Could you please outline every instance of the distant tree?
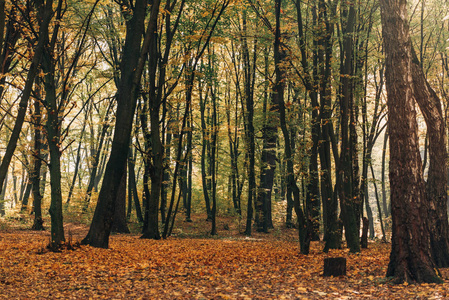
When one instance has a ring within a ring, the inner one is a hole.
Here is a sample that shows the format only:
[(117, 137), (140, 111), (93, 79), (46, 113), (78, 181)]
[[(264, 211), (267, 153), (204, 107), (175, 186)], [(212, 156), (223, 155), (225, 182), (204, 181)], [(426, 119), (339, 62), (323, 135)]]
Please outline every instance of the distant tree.
[[(34, 52), (28, 71), (24, 87), (20, 99), (18, 111), (16, 116), (14, 126), (11, 133), (6, 150), (0, 165), (0, 194), (4, 183), (9, 166), (17, 145), (25, 118), (29, 99), (30, 99), (35, 78), (38, 75), (39, 67), (44, 51), (46, 44), (46, 37), (48, 36), (49, 24), (53, 17), (53, 0), (42, 1), (44, 0), (34, 1), (35, 8), (37, 12), (36, 14), (39, 25), (39, 30), (34, 37), (28, 37), (34, 40), (33, 48)], [(27, 9), (33, 9), (32, 6), (28, 6)], [(26, 19), (27, 15), (21, 15)], [(29, 14), (29, 12), (24, 12), (24, 14)], [(30, 21), (32, 25), (34, 23)]]

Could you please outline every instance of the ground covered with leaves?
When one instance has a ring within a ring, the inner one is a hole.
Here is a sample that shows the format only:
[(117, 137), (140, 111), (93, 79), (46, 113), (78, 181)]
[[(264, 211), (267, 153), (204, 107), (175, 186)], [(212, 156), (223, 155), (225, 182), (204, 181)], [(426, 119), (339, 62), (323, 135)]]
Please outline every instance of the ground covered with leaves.
[[(110, 249), (100, 249), (82, 245), (74, 250), (63, 250), (59, 253), (44, 251), (50, 233), (13, 229), (0, 230), (0, 299), (98, 299), (263, 299), (447, 299), (449, 295), (449, 281), (447, 269), (442, 271), (445, 284), (393, 285), (385, 277), (390, 245), (374, 242), (359, 254), (351, 254), (346, 250), (336, 250), (324, 255), (322, 251), (323, 244), (316, 242), (312, 243), (311, 255), (305, 256), (300, 254), (294, 229), (276, 231), (269, 234), (255, 234), (250, 238), (238, 234), (232, 234), (230, 230), (221, 230), (217, 238), (208, 238), (206, 234), (202, 236), (187, 236), (186, 231), (201, 228), (206, 229), (209, 223), (197, 221), (186, 224), (183, 232), (180, 228), (175, 237), (160, 241), (139, 239), (139, 235), (111, 235)], [(347, 258), (347, 276), (333, 277), (323, 277), (323, 259), (328, 257), (342, 256)], [(65, 230), (71, 232), (73, 243), (83, 237), (87, 228), (69, 223)]]

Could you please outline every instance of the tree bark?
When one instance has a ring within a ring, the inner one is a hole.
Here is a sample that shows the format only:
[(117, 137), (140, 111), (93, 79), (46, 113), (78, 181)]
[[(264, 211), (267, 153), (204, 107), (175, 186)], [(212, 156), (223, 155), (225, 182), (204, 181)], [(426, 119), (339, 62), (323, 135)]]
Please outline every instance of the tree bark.
[(428, 206), (426, 202), (424, 181), (422, 175), (422, 165), (419, 150), (418, 132), (412, 86), (411, 53), (407, 8), (406, 0), (380, 0), (381, 8), (382, 29), (386, 59), (386, 72), (387, 102), (389, 113), (390, 160), (390, 182), (392, 213), (392, 246), (388, 268), (386, 275), (394, 277), (396, 282), (434, 282), (438, 283), (442, 282), (431, 255)]
[(126, 214), (126, 183), (127, 173), (125, 169), (121, 180), (118, 191), (115, 205), (116, 207), (114, 214), (114, 218), (112, 226), (111, 231), (117, 233), (130, 233), (129, 229), (127, 225)]
[(449, 267), (449, 228), (447, 208), (447, 185), (448, 175), (446, 163), (447, 159), (447, 153), (446, 128), (440, 100), (436, 93), (426, 79), (420, 63), (413, 49), (412, 50), (412, 60), (411, 71), (413, 82), (413, 93), (423, 115), (427, 126), (427, 134), (429, 146), (429, 157), (430, 161), (426, 186), (426, 194), (429, 207), (429, 225), (431, 233), (431, 248), (432, 256), (437, 266), (441, 268)]

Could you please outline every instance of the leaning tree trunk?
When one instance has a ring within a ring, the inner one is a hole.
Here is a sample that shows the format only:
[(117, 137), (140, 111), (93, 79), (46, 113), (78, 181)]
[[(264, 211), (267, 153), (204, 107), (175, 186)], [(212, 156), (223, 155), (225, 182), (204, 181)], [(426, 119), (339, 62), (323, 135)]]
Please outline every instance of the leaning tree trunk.
[[(115, 202), (117, 195), (118, 189), (125, 167), (128, 155), (133, 119), (135, 112), (139, 84), (143, 70), (145, 58), (150, 48), (150, 36), (156, 29), (151, 26), (151, 20), (146, 32), (144, 41), (141, 48), (142, 34), (142, 29), (144, 28), (147, 2), (146, 0), (137, 0), (134, 4), (133, 14), (127, 21), (127, 30), (121, 64), (121, 77), (120, 84), (117, 95), (117, 111), (114, 136), (113, 139), (111, 153), (106, 168), (102, 186), (99, 194), (98, 201), (89, 231), (82, 243), (97, 247), (107, 248), (109, 243), (109, 239), (115, 208)], [(158, 18), (159, 10), (160, 0), (154, 0), (151, 8), (150, 19)]]
[(16, 116), (16, 120), (3, 157), (0, 166), (0, 194), (4, 183), (9, 166), (15, 151), (25, 118), (27, 109), (28, 101), (31, 95), (33, 85), (39, 69), (40, 61), (41, 61), (46, 44), (46, 40), (44, 37), (48, 36), (49, 24), (53, 15), (53, 1), (47, 1), (44, 5), (43, 1), (36, 1), (36, 6), (41, 6), (37, 8), (39, 12), (37, 15), (39, 22), (39, 30), (38, 41), (34, 50), (34, 55), (29, 68), (24, 88), (23, 89), (17, 115)]
[(412, 88), (411, 67), (411, 47), (408, 22), (407, 5), (406, 0), (380, 0), (384, 44), (386, 57), (386, 72), (387, 102), (389, 113), (390, 158), (390, 184), (392, 212), (392, 245), (387, 273), (386, 275), (395, 277), (396, 282), (442, 282), (431, 255), (428, 207), (426, 201), (424, 180), (422, 174), (422, 166), (419, 150), (418, 129)]
[(431, 246), (432, 256), (437, 266), (442, 268), (449, 267), (449, 229), (447, 209), (447, 184), (448, 174), (446, 164), (447, 158), (445, 122), (441, 106), (441, 101), (426, 79), (416, 55), (412, 48), (413, 60), (411, 68), (413, 81), (413, 90), (415, 98), (424, 116), (427, 127), (427, 133), (429, 145), (429, 155), (430, 161), (426, 186), (426, 194), (429, 205), (429, 223), (431, 234)]

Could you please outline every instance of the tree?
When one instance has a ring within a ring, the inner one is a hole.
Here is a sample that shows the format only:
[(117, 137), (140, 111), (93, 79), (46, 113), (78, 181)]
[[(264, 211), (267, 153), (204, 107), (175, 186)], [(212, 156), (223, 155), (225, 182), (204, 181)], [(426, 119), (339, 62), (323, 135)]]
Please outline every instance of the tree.
[[(43, 230), (42, 207), (42, 195), (40, 192), (40, 178), (42, 162), (42, 156), (41, 151), (42, 145), (42, 135), (41, 128), (42, 130), (41, 119), (42, 119), (41, 112), (41, 99), (34, 99), (34, 112), (33, 116), (34, 130), (34, 141), (33, 170), (31, 173), (31, 177), (33, 194), (34, 204), (33, 202), (34, 218), (34, 222), (32, 228), (34, 230)], [(40, 96), (40, 84), (37, 76), (37, 81), (35, 93)]]
[(56, 61), (55, 48), (62, 18), (62, 1), (59, 1), (56, 12), (56, 20), (58, 21), (53, 29), (53, 33), (50, 38), (49, 34), (43, 36), (46, 43), (42, 63), (42, 71), (45, 73), (43, 82), (45, 93), (45, 97), (43, 102), (47, 112), (46, 126), (47, 138), (50, 156), (49, 168), (50, 172), (51, 196), (51, 203), (49, 211), (51, 218), (51, 239), (50, 246), (55, 250), (59, 248), (61, 243), (65, 241), (63, 224), (62, 205), (61, 176), (61, 163), (60, 159), (61, 151), (60, 147), (61, 141), (61, 127), (60, 121), (61, 113), (65, 113), (61, 109), (64, 105), (58, 102), (56, 80)]
[(272, 102), (278, 103), (280, 119), (280, 125), (284, 138), (285, 158), (287, 162), (287, 168), (286, 166), (287, 193), (293, 194), (294, 207), (297, 215), (299, 226), (299, 234), (300, 250), (302, 254), (309, 254), (310, 242), (312, 235), (312, 226), (303, 211), (300, 205), (300, 191), (297, 185), (294, 171), (293, 158), (294, 149), (292, 146), (291, 137), (286, 122), (286, 113), (284, 97), (285, 81), (285, 71), (281, 65), (286, 60), (286, 50), (281, 38), (280, 26), (281, 0), (277, 0), (275, 9), (276, 21), (275, 31), (274, 52), (275, 69), (276, 77), (273, 89), (273, 96), (277, 99)]
[(340, 160), (337, 167), (338, 176), (337, 181), (338, 189), (340, 200), (341, 216), (345, 229), (345, 235), (348, 246), (351, 252), (360, 252), (359, 233), (359, 224), (360, 220), (358, 212), (359, 208), (359, 196), (355, 193), (357, 182), (356, 174), (353, 172), (359, 167), (353, 158), (356, 156), (356, 144), (354, 140), (354, 136), (355, 132), (354, 127), (355, 123), (354, 114), (354, 94), (352, 78), (353, 74), (353, 39), (352, 35), (354, 31), (356, 13), (354, 5), (351, 3), (347, 13), (346, 25), (344, 31), (341, 68), (341, 91), (340, 100), (341, 143)]
[(422, 167), (418, 144), (416, 113), (414, 101), (411, 63), (412, 56), (407, 9), (407, 2), (403, 0), (381, 0), (382, 31), (386, 57), (386, 85), (388, 98), (387, 102), (389, 113), (390, 161), (390, 176), (392, 215), (392, 248), (387, 272), (387, 276), (395, 277), (395, 282), (442, 282), (432, 258), (430, 246), (429, 214), (425, 196), (425, 187), (422, 175)]
[[(146, 120), (146, 116), (141, 116), (146, 148), (147, 154), (145, 160), (145, 167), (151, 181), (151, 195), (146, 189), (145, 222), (142, 238), (160, 239), (158, 213), (164, 174), (163, 163), (165, 152), (161, 136), (161, 124), (166, 121), (160, 117), (162, 108), (166, 105), (167, 98), (177, 84), (177, 79), (172, 86), (167, 87), (167, 80), (166, 76), (169, 57), (172, 49), (172, 44), (174, 36), (177, 31), (184, 6), (185, 1), (180, 1), (179, 10), (177, 16), (172, 25), (171, 16), (178, 1), (167, 1), (165, 9), (168, 13), (164, 15), (166, 25), (160, 28), (165, 28), (165, 48), (163, 52), (162, 44), (159, 37), (163, 32), (152, 32), (150, 38), (151, 44), (148, 62), (148, 84), (149, 88), (145, 92), (149, 95), (142, 95), (144, 100), (143, 113), (150, 115), (150, 125), (151, 131), (147, 128), (148, 124)], [(150, 19), (150, 25), (155, 28), (159, 27), (157, 18)]]
[(446, 128), (440, 100), (438, 96), (427, 80), (425, 76), (418, 58), (412, 47), (412, 58), (411, 71), (413, 83), (413, 90), (414, 96), (424, 116), (427, 127), (427, 132), (429, 147), (429, 155), (430, 161), (426, 186), (426, 195), (428, 203), (429, 213), (429, 223), (431, 234), (431, 252), (437, 266), (442, 268), (449, 267), (449, 229), (447, 209), (447, 188), (448, 172), (446, 164), (441, 162), (447, 162), (446, 135)]
[(150, 43), (150, 37), (156, 29), (152, 20), (158, 17), (160, 1), (156, 0), (152, 3), (149, 24), (145, 33), (145, 38), (143, 44), (141, 45), (145, 21), (147, 2), (146, 0), (136, 0), (133, 6), (122, 6), (126, 22), (126, 37), (120, 67), (121, 75), (119, 87), (117, 93), (117, 111), (116, 120), (111, 152), (106, 168), (105, 174), (99, 196), (93, 219), (87, 236), (83, 239), (82, 243), (97, 247), (107, 248), (115, 210), (115, 203), (121, 179), (125, 169), (127, 159), (134, 116), (139, 89), (141, 76), (143, 71), (145, 58), (151, 48)]
[(34, 38), (30, 37), (33, 40), (37, 39), (37, 43), (34, 43), (34, 53), (26, 78), (25, 86), (24, 86), (20, 100), (18, 112), (16, 116), (16, 120), (4, 155), (0, 165), (0, 194), (3, 186), (10, 163), (17, 145), (25, 118), (29, 98), (30, 98), (35, 78), (38, 75), (39, 67), (44, 51), (46, 44), (45, 36), (48, 36), (50, 22), (53, 16), (53, 0), (41, 1), (35, 1), (35, 4), (37, 12), (37, 18), (39, 22), (39, 30)]

